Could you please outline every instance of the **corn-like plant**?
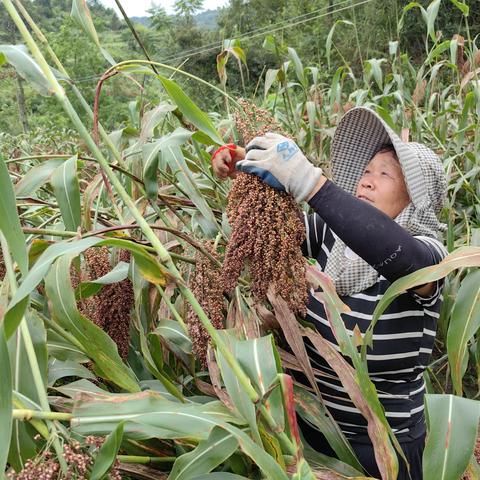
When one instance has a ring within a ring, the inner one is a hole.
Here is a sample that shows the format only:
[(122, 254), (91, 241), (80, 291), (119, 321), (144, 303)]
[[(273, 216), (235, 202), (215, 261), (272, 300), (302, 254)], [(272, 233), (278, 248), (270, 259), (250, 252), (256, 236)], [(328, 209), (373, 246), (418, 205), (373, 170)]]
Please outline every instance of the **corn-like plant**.
[[(323, 403), (303, 342), (306, 337), (321, 351), (368, 422), (382, 479), (395, 480), (401, 449), (387, 422), (366, 367), (365, 354), (375, 323), (391, 300), (406, 289), (446, 277), (445, 300), (439, 323), (438, 345), (447, 347), (429, 368), (430, 390), (426, 397), (430, 430), (424, 457), (424, 478), (454, 480), (466, 472), (474, 479), (478, 466), (473, 456), (479, 417), (479, 331), (480, 202), (478, 49), (468, 33), (468, 6), (455, 0), (464, 17), (467, 36), (441, 40), (433, 33), (440, 0), (436, 0), (426, 9), (412, 2), (403, 11), (420, 8), (426, 24), (425, 63), (411, 64), (398, 42), (405, 17), (399, 19), (397, 38), (390, 42), (390, 57), (364, 59), (361, 76), (347, 64), (335, 64), (332, 44), (339, 21), (328, 34), (326, 53), (331, 70), (320, 75), (318, 65), (304, 66), (294, 49), (278, 45), (279, 67), (265, 72), (263, 107), (275, 117), (278, 128), (295, 138), (311, 159), (327, 167), (332, 131), (344, 112), (355, 105), (371, 105), (392, 127), (409, 129), (410, 138), (431, 145), (443, 158), (450, 185), (449, 203), (444, 213), (450, 255), (439, 265), (423, 269), (395, 282), (379, 304), (360, 352), (342, 324), (343, 305), (326, 276), (308, 266), (295, 265), (294, 273), (302, 271), (310, 283), (323, 289), (323, 299), (342, 344), (342, 356), (314, 331), (301, 326), (291, 308), (298, 304), (273, 288), (258, 293), (248, 270), (239, 266), (225, 296), (215, 290), (232, 233), (226, 214), (228, 187), (213, 176), (209, 161), (211, 145), (247, 140), (237, 125), (252, 121), (240, 103), (227, 94), (227, 59), (233, 55), (244, 66), (248, 63), (239, 41), (226, 41), (218, 58), (221, 89), (184, 71), (147, 59), (116, 62), (100, 43), (85, 1), (73, 0), (72, 16), (111, 65), (98, 83), (92, 109), (74, 84), (70, 90), (68, 73), (19, 0), (1, 0), (28, 47), (0, 46), (0, 54), (42, 94), (55, 96), (73, 125), (54, 154), (49, 146), (32, 149), (24, 143), (0, 150), (1, 327), (0, 332), (0, 471), (14, 478), (99, 478), (141, 477), (139, 465), (148, 464), (150, 477), (176, 479), (213, 478), (322, 479), (367, 478), (353, 450)], [(150, 75), (163, 93), (163, 101), (148, 111), (132, 106), (134, 125), (108, 133), (98, 121), (103, 85), (114, 75), (130, 83), (138, 75)], [(227, 111), (216, 116), (204, 113), (169, 74), (203, 83), (224, 99)], [(295, 414), (299, 413), (323, 432), (339, 459), (332, 459), (302, 447)], [(285, 369), (302, 369), (312, 388), (294, 385)], [(68, 98), (75, 95), (94, 125), (91, 133)], [(294, 356), (275, 345), (279, 330)], [(275, 266), (254, 266), (263, 275)], [(476, 377), (476, 391), (463, 377)]]

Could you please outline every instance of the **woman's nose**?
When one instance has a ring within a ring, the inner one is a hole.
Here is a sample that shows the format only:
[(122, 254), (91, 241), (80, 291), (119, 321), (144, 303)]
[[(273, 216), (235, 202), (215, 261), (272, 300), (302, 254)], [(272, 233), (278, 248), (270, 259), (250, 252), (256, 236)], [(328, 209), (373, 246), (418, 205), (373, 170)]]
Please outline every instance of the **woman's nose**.
[(374, 187), (374, 182), (370, 175), (364, 175), (361, 180), (361, 186), (367, 189), (373, 189)]

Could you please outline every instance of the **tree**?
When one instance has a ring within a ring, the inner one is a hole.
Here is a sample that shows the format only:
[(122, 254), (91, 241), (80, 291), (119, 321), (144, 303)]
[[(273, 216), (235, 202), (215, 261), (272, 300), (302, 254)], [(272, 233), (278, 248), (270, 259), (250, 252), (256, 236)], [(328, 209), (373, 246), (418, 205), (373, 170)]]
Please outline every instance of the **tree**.
[(185, 17), (190, 18), (203, 7), (203, 0), (176, 0), (174, 4), (174, 9), (177, 14)]

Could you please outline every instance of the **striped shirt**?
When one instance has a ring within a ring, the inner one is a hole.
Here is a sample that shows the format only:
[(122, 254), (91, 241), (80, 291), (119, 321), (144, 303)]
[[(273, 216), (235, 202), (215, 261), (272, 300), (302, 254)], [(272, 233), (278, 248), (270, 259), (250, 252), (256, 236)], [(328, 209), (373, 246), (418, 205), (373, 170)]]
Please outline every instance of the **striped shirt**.
[[(432, 352), (442, 298), (441, 292), (443, 283), (438, 281), (434, 291), (427, 299), (412, 292), (406, 292), (397, 297), (382, 314), (374, 329), (373, 336), (373, 348), (367, 350), (367, 360), (369, 375), (377, 390), (380, 401), (384, 407), (387, 419), (398, 439), (415, 438), (423, 433), (424, 417), (423, 399), (425, 391), (423, 374)], [(319, 371), (316, 378), (325, 403), (332, 415), (348, 438), (359, 437), (367, 434), (367, 422), (352, 402), (335, 373), (318, 353), (311, 343), (307, 340), (306, 347), (313, 367)], [(369, 326), (374, 309), (391, 283), (380, 275), (376, 283), (360, 293), (339, 297), (352, 311), (341, 315), (347, 330), (351, 335), (356, 325), (363, 334)], [(304, 255), (316, 259), (320, 268), (324, 269), (335, 240), (332, 232), (318, 214), (306, 215), (307, 238), (303, 247)], [(323, 337), (339, 348), (328, 322), (323, 305), (310, 292), (306, 320), (312, 322)], [(434, 264), (440, 262), (447, 253), (440, 241), (428, 237), (418, 236), (431, 250)]]

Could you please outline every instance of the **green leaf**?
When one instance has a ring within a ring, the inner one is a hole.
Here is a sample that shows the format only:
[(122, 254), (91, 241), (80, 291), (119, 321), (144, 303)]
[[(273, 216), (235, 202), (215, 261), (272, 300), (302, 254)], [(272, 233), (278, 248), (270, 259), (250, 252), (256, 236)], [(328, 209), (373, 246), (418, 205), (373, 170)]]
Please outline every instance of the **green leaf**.
[(278, 76), (279, 69), (268, 69), (265, 75), (264, 94), (264, 98), (266, 98), (271, 87), (276, 80), (277, 80)]
[(378, 303), (372, 316), (372, 321), (364, 336), (364, 343), (362, 346), (362, 355), (366, 354), (366, 349), (372, 342), (373, 328), (380, 317), (393, 300), (405, 291), (424, 284), (433, 282), (445, 277), (454, 270), (464, 267), (480, 267), (480, 247), (461, 247), (456, 250), (443, 259), (439, 264), (421, 269), (397, 280), (389, 287), (381, 299)]
[(110, 470), (116, 459), (117, 454), (122, 442), (124, 426), (124, 422), (120, 422), (112, 433), (108, 435), (104, 443), (101, 447), (96, 457), (92, 470), (90, 478), (92, 480), (102, 480)]
[(95, 371), (101, 376), (111, 381), (120, 387), (131, 392), (138, 391), (139, 387), (130, 369), (124, 365), (118, 353), (116, 345), (110, 337), (100, 328), (87, 318), (80, 314), (77, 308), (75, 298), (70, 279), (70, 266), (75, 254), (63, 255), (63, 256), (56, 260), (45, 280), (46, 293), (49, 299), (53, 318), (63, 328), (71, 333), (81, 344), (87, 354), (95, 363)]
[(381, 67), (381, 64), (386, 60), (383, 58), (379, 59), (375, 58), (373, 58), (366, 61), (369, 70), (373, 76), (378, 87), (381, 91), (383, 88), (383, 75)]
[(100, 49), (100, 42), (87, 5), (86, 0), (73, 0), (72, 3), (71, 16), (74, 21), (77, 25), (80, 28), (88, 35), (91, 41), (93, 41)]
[(469, 14), (469, 6), (466, 4), (458, 0), (450, 0), (463, 14), (466, 18)]
[(74, 398), (78, 395), (82, 393), (105, 393), (105, 390), (100, 388), (96, 385), (88, 380), (84, 379), (82, 379), (57, 387), (54, 389), (60, 392), (64, 395), (70, 398)]
[(49, 180), (54, 170), (66, 160), (60, 159), (53, 159), (44, 162), (28, 170), (28, 171), (15, 185), (15, 192), (17, 197), (32, 196), (36, 191), (40, 187)]
[(318, 428), (319, 428), (340, 459), (361, 470), (361, 466), (347, 440), (338, 425), (333, 419), (326, 408), (317, 385), (312, 367), (309, 360), (299, 323), (285, 301), (280, 297), (269, 290), (268, 298), (274, 309), (275, 316), (292, 351), (305, 375), (316, 392), (316, 397), (298, 385), (294, 389), (296, 407), (303, 417)]
[[(35, 379), (32, 373), (29, 359), (24, 342), (18, 342), (17, 339), (11, 338), (9, 342), (9, 346), (11, 351), (11, 357), (12, 371), (15, 372), (15, 390), (37, 404), (41, 403), (35, 383)], [(35, 355), (38, 365), (42, 383), (46, 390), (47, 386), (48, 356), (46, 341), (46, 332), (44, 324), (42, 320), (34, 310), (31, 309), (26, 312), (24, 321), (25, 321), (32, 341)]]
[(176, 82), (175, 82), (160, 75), (158, 77), (162, 83), (165, 89), (172, 100), (177, 106), (186, 119), (201, 131), (206, 134), (219, 145), (225, 143), (207, 115), (186, 95)]
[(126, 279), (128, 275), (130, 264), (121, 261), (109, 272), (105, 275), (96, 279), (86, 282), (79, 283), (75, 293), (77, 299), (84, 298), (97, 294), (101, 290), (102, 286), (120, 282)]
[(451, 316), (447, 337), (447, 349), (453, 383), (455, 390), (458, 395), (462, 395), (462, 379), (465, 372), (463, 368), (468, 343), (480, 326), (480, 270), (475, 270), (465, 277), (461, 283), (455, 302)]
[(7, 339), (11, 336), (17, 327), (23, 315), (28, 304), (28, 297), (41, 281), (48, 271), (52, 263), (60, 256), (69, 253), (77, 255), (86, 249), (101, 242), (102, 238), (92, 237), (87, 238), (72, 242), (60, 242), (49, 247), (45, 251), (40, 257), (32, 268), (31, 268), (11, 300), (4, 318), (4, 326)]
[(30, 83), (37, 92), (44, 96), (52, 95), (49, 82), (41, 69), (31, 56), (28, 53), (27, 48), (23, 45), (0, 45), (0, 52), (16, 70), (20, 76)]
[(135, 439), (158, 438), (193, 438), (206, 439), (215, 426), (219, 426), (236, 437), (243, 452), (255, 462), (269, 480), (288, 480), (287, 476), (273, 458), (269, 455), (245, 433), (239, 428), (226, 422), (238, 423), (238, 419), (232, 416), (228, 409), (219, 402), (212, 402), (204, 404), (172, 402), (163, 398), (161, 394), (151, 391), (145, 391), (135, 394), (97, 394), (93, 395), (85, 394), (78, 397), (74, 407), (71, 425), (79, 433), (104, 434), (111, 431), (121, 420), (127, 420), (125, 427), (125, 437)]
[(327, 36), (325, 50), (326, 50), (326, 54), (328, 66), (329, 69), (330, 67), (331, 55), (331, 50), (334, 32), (337, 26), (337, 25), (342, 24), (353, 26), (353, 23), (349, 21), (345, 20), (337, 20), (333, 25), (330, 30)]
[(288, 47), (288, 52), (289, 56), (293, 62), (294, 65), (297, 78), (305, 90), (308, 86), (308, 83), (305, 74), (302, 62), (294, 48)]
[(457, 480), (462, 476), (473, 454), (480, 416), (480, 402), (451, 395), (434, 395), (426, 394), (425, 398), (429, 429), (425, 449), (423, 455), (423, 480)]
[(197, 477), (198, 475), (208, 473), (229, 458), (238, 449), (238, 441), (234, 434), (226, 431), (219, 427), (214, 427), (211, 432), (207, 440), (203, 441), (192, 451), (178, 457), (174, 464), (169, 476), (167, 480), (186, 480)]
[(218, 227), (215, 216), (212, 210), (198, 186), (198, 182), (187, 165), (181, 149), (177, 147), (172, 147), (168, 146), (162, 153), (162, 158), (170, 167), (175, 174), (178, 181), (181, 187), (205, 219), (207, 224), (201, 225), (206, 236), (213, 237), (218, 233)]
[(0, 384), (0, 445), (3, 445), (0, 449), (0, 472), (4, 472), (6, 468), (12, 431), (12, 388), (13, 390), (10, 362), (8, 349), (3, 328), (0, 327), (0, 364), (2, 367), (2, 378)]
[(88, 369), (77, 362), (69, 360), (63, 361), (59, 360), (55, 358), (52, 358), (49, 363), (48, 374), (48, 385), (53, 386), (57, 380), (66, 377), (70, 377), (70, 376), (83, 378), (88, 379), (96, 379), (95, 375)]
[[(254, 439), (260, 445), (262, 445), (256, 420), (256, 414), (255, 407), (248, 395), (242, 387), (233, 371), (226, 360), (217, 348), (215, 352), (223, 381), (228, 394), (232, 401), (236, 410), (237, 414), (241, 416), (249, 425)], [(219, 333), (231, 352), (236, 358), (238, 341), (234, 338), (233, 334), (225, 330), (220, 330)]]
[(62, 216), (66, 229), (75, 232), (81, 223), (81, 204), (79, 187), (77, 175), (77, 156), (75, 155), (56, 168), (52, 175), (51, 182)]
[(196, 476), (190, 480), (246, 480), (247, 477), (244, 477), (236, 474), (225, 472), (213, 472), (215, 473), (203, 474), (205, 475)]
[[(22, 275), (26, 275), (28, 268), (28, 258), (25, 240), (18, 215), (13, 187), (7, 167), (2, 156), (0, 154), (0, 189), (1, 193), (0, 202), (0, 229), (6, 240), (11, 253), (14, 259), (17, 263)], [(9, 334), (5, 332), (8, 339)]]
[(158, 190), (158, 181), (157, 176), (159, 157), (159, 152), (166, 151), (167, 147), (179, 147), (190, 139), (193, 133), (183, 128), (178, 128), (173, 132), (164, 136), (160, 140), (149, 143), (143, 146), (142, 150), (143, 162), (143, 178), (148, 197), (153, 200), (157, 200)]
[(439, 9), (441, 0), (433, 0), (429, 5), (426, 11), (427, 33), (431, 38), (434, 43), (436, 41), (435, 30), (435, 21), (438, 14)]
[(156, 329), (152, 333), (156, 334), (160, 336), (169, 342), (173, 343), (186, 353), (191, 353), (192, 349), (192, 344), (191, 340), (181, 327), (178, 322), (171, 320), (166, 319), (162, 319), (159, 323)]

